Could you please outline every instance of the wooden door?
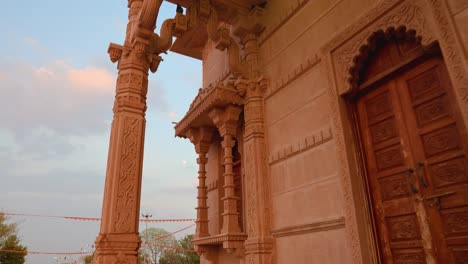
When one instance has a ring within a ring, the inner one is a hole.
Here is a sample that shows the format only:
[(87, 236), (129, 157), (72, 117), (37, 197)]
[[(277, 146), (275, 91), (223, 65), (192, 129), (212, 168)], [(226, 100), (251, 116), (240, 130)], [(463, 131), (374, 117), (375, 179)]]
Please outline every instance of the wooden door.
[(468, 263), (468, 163), (466, 159), (466, 131), (460, 120), (457, 106), (443, 61), (436, 58), (425, 62), (384, 83), (358, 100), (357, 107), (360, 134), (365, 156), (366, 168), (370, 189), (382, 260), (386, 263)]

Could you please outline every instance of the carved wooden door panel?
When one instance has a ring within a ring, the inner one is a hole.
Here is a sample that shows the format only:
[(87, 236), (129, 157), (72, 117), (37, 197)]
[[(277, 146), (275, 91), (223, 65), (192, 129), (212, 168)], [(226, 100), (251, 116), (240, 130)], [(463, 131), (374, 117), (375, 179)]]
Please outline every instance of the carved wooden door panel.
[(442, 60), (435, 58), (402, 75), (398, 80), (398, 90), (405, 113), (405, 120), (409, 133), (416, 165), (415, 169), (420, 187), (420, 195), (417, 199), (422, 205), (426, 212), (438, 263), (468, 263), (468, 164), (466, 154), (466, 143), (467, 137), (465, 128), (462, 124), (447, 72)]
[(468, 163), (466, 159), (466, 131), (461, 122), (457, 106), (443, 61), (436, 58), (425, 62), (388, 81), (359, 99), (357, 105), (359, 129), (365, 157), (367, 176), (372, 197), (373, 209), (383, 263), (468, 263)]
[(428, 232), (421, 232), (420, 222), (418, 218), (417, 205), (413, 196), (419, 188), (414, 177), (414, 171), (408, 168), (414, 167), (411, 157), (407, 133), (404, 126), (403, 117), (395, 87), (397, 82), (391, 81), (364, 96), (358, 102), (357, 107), (362, 141), (366, 159), (367, 175), (372, 197), (375, 222), (378, 233), (380, 250), (384, 263), (426, 263), (422, 235)]

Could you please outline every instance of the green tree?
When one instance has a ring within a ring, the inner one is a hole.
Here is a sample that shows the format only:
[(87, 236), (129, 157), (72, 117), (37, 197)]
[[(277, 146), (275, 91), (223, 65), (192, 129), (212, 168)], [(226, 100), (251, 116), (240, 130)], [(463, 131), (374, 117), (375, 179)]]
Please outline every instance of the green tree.
[[(199, 264), (200, 260), (199, 256), (194, 252), (178, 250), (165, 250), (159, 261), (159, 264)], [(193, 239), (193, 235), (188, 235), (177, 241), (176, 247), (191, 250), (193, 249), (193, 245), (192, 241)]]
[(5, 252), (2, 250), (26, 251), (27, 249), (25, 246), (21, 245), (17, 235), (17, 225), (14, 223), (6, 223), (7, 219), (4, 215), (0, 213), (0, 251), (0, 263), (17, 264), (24, 264), (25, 260), (26, 253)]
[(80, 261), (84, 263), (85, 264), (91, 264), (91, 263), (93, 259), (93, 255), (87, 255), (82, 257), (81, 257)]
[(159, 245), (172, 247), (176, 245), (176, 239), (167, 231), (161, 228), (149, 228), (144, 230), (141, 234), (143, 244), (140, 250), (140, 263), (145, 264), (158, 264), (161, 257), (165, 251), (170, 250)]

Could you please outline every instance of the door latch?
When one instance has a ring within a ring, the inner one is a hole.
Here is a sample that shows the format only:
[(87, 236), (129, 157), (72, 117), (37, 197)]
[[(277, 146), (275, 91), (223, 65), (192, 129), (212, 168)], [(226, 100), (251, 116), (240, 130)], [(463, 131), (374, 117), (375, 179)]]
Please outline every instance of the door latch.
[(428, 205), (431, 207), (434, 207), (439, 210), (440, 208), (440, 198), (454, 194), (456, 193), (453, 191), (447, 191), (449, 192), (445, 192), (438, 194), (431, 195), (417, 199), (420, 201), (427, 201), (431, 200), (433, 201), (432, 204)]

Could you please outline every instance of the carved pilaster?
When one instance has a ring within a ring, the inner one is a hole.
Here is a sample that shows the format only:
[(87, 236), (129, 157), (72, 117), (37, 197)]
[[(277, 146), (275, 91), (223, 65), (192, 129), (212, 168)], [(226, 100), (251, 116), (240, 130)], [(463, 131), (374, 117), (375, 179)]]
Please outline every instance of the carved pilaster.
[[(225, 196), (222, 198), (224, 206), (224, 212), (222, 213), (223, 221), (221, 232), (223, 234), (227, 234), (242, 233), (239, 224), (239, 213), (237, 207), (237, 202), (240, 197), (235, 197), (235, 191), (233, 169), (233, 162), (232, 149), (235, 144), (234, 138), (236, 134), (237, 130), (239, 115), (241, 111), (240, 107), (230, 105), (223, 109), (216, 108), (211, 111), (209, 115), (218, 129), (223, 139), (222, 145), (224, 152), (224, 185), (223, 187)], [(232, 249), (239, 246), (237, 241), (234, 242), (228, 240), (223, 242), (223, 248)]]
[(245, 186), (246, 200), (247, 239), (245, 243), (246, 255), (247, 263), (265, 264), (270, 263), (273, 249), (273, 238), (271, 234), (271, 184), (268, 175), (265, 140), (264, 137), (264, 110), (263, 95), (266, 90), (268, 83), (266, 79), (260, 78), (254, 81), (239, 80), (235, 85), (238, 90), (245, 94), (244, 103), (244, 120), (245, 124), (244, 139), (244, 169), (246, 182)]
[(199, 165), (199, 172), (198, 180), (199, 180), (197, 201), (198, 199), (196, 226), (195, 239), (197, 239), (209, 236), (208, 225), (209, 222), (208, 217), (207, 194), (206, 177), (206, 165), (208, 161), (206, 156), (210, 146), (211, 140), (213, 133), (213, 128), (205, 127), (199, 128), (192, 128), (188, 131), (187, 135), (190, 140), (194, 145), (196, 151), (199, 156), (197, 162)]

